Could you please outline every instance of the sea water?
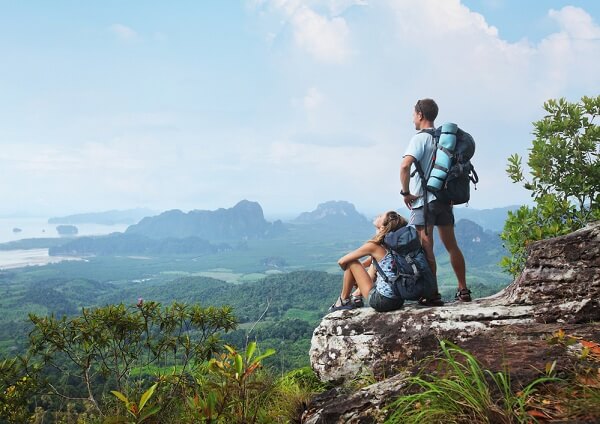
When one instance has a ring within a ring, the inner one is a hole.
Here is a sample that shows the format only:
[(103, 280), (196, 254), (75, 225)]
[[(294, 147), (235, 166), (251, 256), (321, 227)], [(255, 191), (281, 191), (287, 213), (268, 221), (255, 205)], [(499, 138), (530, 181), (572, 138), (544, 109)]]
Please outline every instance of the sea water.
[[(48, 224), (47, 218), (0, 218), (0, 243), (31, 238), (49, 238), (60, 237), (56, 229), (58, 224)], [(76, 224), (78, 231), (78, 236), (104, 235), (114, 232), (123, 232), (129, 226), (126, 224), (116, 224), (112, 225), (90, 224)], [(14, 231), (17, 229), (21, 231)]]
[[(0, 218), (0, 243), (4, 243), (23, 239), (40, 238), (56, 238), (60, 237), (56, 229), (58, 224), (48, 224), (47, 219), (43, 218)], [(7, 269), (35, 265), (43, 265), (51, 263), (59, 262), (63, 260), (74, 260), (82, 258), (70, 257), (49, 256), (48, 249), (37, 249), (17, 250), (10, 250), (0, 251), (0, 269)], [(96, 224), (76, 224), (78, 231), (77, 236), (105, 235), (115, 232), (123, 232), (129, 226), (125, 224), (104, 225)]]

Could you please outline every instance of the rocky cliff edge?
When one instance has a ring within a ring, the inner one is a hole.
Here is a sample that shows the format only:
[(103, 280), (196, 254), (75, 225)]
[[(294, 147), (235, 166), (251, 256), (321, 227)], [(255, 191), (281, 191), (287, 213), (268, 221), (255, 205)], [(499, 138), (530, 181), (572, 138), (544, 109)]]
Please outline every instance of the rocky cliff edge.
[(558, 370), (572, 366), (569, 356), (559, 351), (560, 347), (548, 343), (548, 339), (561, 330), (587, 340), (600, 341), (600, 221), (568, 235), (532, 243), (524, 271), (512, 284), (494, 296), (475, 300), (471, 303), (452, 303), (442, 307), (430, 308), (413, 305), (391, 313), (378, 313), (370, 308), (334, 312), (327, 315), (313, 333), (310, 351), (311, 366), (321, 379), (339, 385), (363, 374), (373, 375), (380, 382), (342, 402), (330, 393), (307, 410), (304, 422), (333, 422), (323, 417), (342, 417), (346, 414), (366, 414), (370, 408), (364, 404), (381, 403), (401, 387), (399, 371), (408, 369), (423, 358), (439, 351), (439, 340), (448, 340), (473, 353), (484, 366), (493, 370), (509, 369), (515, 378), (524, 381), (535, 378), (545, 366), (550, 358), (560, 358), (556, 365)]

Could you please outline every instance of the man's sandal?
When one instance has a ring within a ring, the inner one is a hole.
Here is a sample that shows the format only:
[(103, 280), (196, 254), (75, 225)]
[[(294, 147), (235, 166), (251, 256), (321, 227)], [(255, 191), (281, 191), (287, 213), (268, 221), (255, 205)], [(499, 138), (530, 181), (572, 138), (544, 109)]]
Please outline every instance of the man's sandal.
[(432, 307), (439, 307), (444, 305), (444, 303), (442, 299), (440, 294), (438, 293), (431, 298), (429, 299), (423, 298), (419, 299), (418, 304), (423, 306)]
[(456, 301), (463, 302), (471, 302), (472, 300), (471, 295), (471, 291), (468, 289), (462, 289), (458, 290), (455, 296)]

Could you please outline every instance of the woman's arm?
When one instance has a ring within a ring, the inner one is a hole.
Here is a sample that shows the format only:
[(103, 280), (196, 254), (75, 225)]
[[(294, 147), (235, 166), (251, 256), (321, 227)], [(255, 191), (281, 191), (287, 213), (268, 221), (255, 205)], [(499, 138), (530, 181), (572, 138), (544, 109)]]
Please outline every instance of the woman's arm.
[(353, 261), (359, 260), (365, 256), (372, 255), (375, 251), (377, 247), (379, 247), (376, 243), (372, 242), (367, 242), (357, 249), (347, 254), (338, 260), (338, 264), (342, 270), (345, 270), (348, 264)]

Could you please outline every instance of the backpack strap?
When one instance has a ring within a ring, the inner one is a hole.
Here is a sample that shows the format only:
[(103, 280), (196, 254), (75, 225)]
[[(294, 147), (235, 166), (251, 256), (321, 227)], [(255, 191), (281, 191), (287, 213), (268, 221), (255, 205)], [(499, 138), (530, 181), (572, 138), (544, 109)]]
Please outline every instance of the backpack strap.
[[(437, 164), (434, 164), (433, 167), (433, 169), (438, 169), (443, 171), (447, 173), (448, 171), (449, 173), (449, 169), (445, 167), (441, 166)], [(436, 176), (433, 177), (436, 178)], [(440, 178), (439, 178), (437, 179), (442, 179)]]
[(472, 181), (475, 186), (475, 190), (476, 188), (477, 190), (476, 185), (479, 181), (479, 180), (478, 176), (474, 168), (471, 169), (471, 173), (469, 176), (470, 180)]
[(412, 255), (408, 254), (406, 256), (405, 254), (405, 259), (407, 262), (411, 267), (413, 271), (413, 275), (415, 279), (421, 278), (420, 277), (420, 272), (414, 260)]

